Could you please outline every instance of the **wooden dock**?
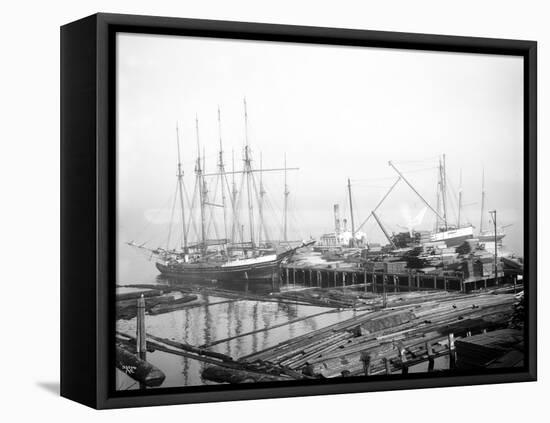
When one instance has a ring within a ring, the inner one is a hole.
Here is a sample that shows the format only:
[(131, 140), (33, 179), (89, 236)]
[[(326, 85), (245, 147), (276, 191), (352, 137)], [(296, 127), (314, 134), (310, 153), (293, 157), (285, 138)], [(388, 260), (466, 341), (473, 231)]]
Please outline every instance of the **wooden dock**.
[(281, 266), (279, 282), (281, 288), (299, 285), (308, 287), (329, 288), (352, 286), (363, 286), (365, 291), (376, 293), (408, 291), (433, 290), (439, 290), (465, 292), (481, 289), (485, 289), (516, 282), (514, 275), (506, 275), (500, 271), (497, 278), (493, 276), (487, 277), (472, 277), (465, 278), (463, 272), (448, 273), (444, 272), (432, 273), (424, 273), (412, 270), (407, 272), (395, 273), (385, 272), (381, 270), (369, 271), (357, 265), (353, 266), (349, 264), (341, 265), (337, 264), (325, 265), (308, 265), (288, 263)]

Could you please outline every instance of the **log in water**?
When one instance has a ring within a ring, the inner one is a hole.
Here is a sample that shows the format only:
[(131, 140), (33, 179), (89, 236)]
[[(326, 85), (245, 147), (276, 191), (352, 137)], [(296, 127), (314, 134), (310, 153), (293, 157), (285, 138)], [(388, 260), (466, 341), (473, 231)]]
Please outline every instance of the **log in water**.
[(133, 379), (150, 387), (160, 386), (163, 382), (165, 378), (165, 375), (162, 371), (146, 361), (139, 358), (136, 355), (132, 354), (121, 347), (117, 345), (116, 350), (116, 367)]

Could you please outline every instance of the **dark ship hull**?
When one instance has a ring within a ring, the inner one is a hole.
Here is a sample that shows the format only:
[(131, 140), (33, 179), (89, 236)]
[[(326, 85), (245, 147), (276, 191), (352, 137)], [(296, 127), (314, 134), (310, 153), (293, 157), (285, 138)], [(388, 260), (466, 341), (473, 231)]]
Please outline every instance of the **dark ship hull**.
[(180, 278), (188, 280), (230, 282), (234, 282), (250, 280), (257, 281), (273, 281), (278, 280), (281, 262), (291, 256), (296, 251), (293, 249), (277, 255), (271, 260), (267, 260), (254, 262), (254, 260), (243, 260), (243, 264), (239, 266), (239, 262), (223, 263), (173, 263), (175, 264), (157, 262), (156, 267), (165, 276)]

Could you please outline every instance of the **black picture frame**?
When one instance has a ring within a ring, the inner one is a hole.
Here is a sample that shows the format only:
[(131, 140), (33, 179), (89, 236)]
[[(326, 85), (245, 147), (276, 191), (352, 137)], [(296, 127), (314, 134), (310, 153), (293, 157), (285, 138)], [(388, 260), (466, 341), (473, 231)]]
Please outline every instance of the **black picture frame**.
[[(537, 255), (537, 44), (533, 41), (526, 41), (297, 26), (110, 14), (99, 13), (61, 27), (61, 395), (97, 409), (312, 395), (530, 381), (536, 380), (537, 370), (536, 341)], [(522, 56), (524, 60), (524, 227), (525, 269), (529, 282), (525, 288), (527, 315), (525, 326), (525, 367), (518, 371), (496, 371), (483, 374), (467, 373), (443, 375), (421, 374), (360, 378), (325, 381), (219, 386), (205, 386), (157, 389), (145, 392), (115, 392), (113, 382), (114, 355), (112, 339), (114, 328), (114, 291), (112, 282), (115, 269), (115, 38), (116, 32), (128, 32), (287, 42), (425, 50), (440, 52), (462, 52)]]

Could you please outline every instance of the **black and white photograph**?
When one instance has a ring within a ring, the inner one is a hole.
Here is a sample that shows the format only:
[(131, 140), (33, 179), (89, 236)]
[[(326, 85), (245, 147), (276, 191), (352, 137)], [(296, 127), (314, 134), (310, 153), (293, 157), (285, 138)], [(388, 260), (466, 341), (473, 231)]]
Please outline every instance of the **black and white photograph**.
[(463, 372), (480, 373), (524, 367), (524, 286), (530, 282), (524, 272), (524, 57), (509, 55), (461, 53), (128, 33), (116, 34), (116, 282), (116, 374), (116, 391), (226, 384), (274, 383), (424, 373), (448, 375)]

